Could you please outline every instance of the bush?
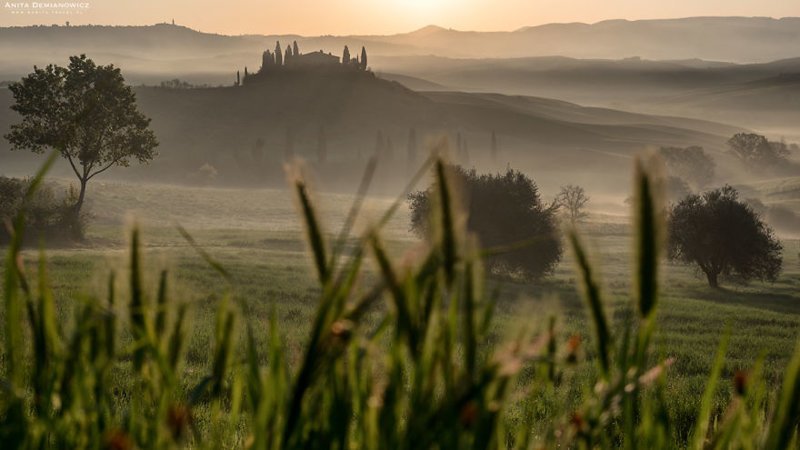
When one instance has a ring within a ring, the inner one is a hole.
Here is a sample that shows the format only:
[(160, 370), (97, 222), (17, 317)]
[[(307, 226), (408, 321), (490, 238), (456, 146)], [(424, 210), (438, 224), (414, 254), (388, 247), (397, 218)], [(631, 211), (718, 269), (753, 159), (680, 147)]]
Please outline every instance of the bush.
[(31, 185), (32, 180), (0, 177), (0, 222), (4, 224), (0, 229), (0, 244), (6, 244), (11, 240), (7, 225), (16, 216), (24, 205), (25, 211), (25, 228), (27, 237), (31, 240), (45, 239), (50, 242), (78, 239), (82, 237), (85, 225), (85, 215), (78, 220), (74, 219), (74, 206), (77, 195), (71, 188), (63, 195), (59, 196), (52, 185), (41, 185), (27, 200), (25, 197)]
[[(536, 184), (527, 176), (521, 172), (509, 169), (505, 174), (477, 174), (474, 169), (468, 171), (458, 166), (448, 165), (446, 170), (453, 185), (459, 188), (460, 200), (467, 214), (466, 229), (477, 234), (482, 246), (491, 250), (501, 248), (505, 250), (487, 258), (487, 266), (494, 273), (533, 279), (552, 273), (562, 254), (562, 245), (557, 230), (557, 204), (545, 205), (541, 200)], [(409, 199), (412, 215), (411, 230), (422, 236), (429, 234), (430, 226), (432, 197), (437, 188), (434, 184), (426, 190), (410, 194)]]

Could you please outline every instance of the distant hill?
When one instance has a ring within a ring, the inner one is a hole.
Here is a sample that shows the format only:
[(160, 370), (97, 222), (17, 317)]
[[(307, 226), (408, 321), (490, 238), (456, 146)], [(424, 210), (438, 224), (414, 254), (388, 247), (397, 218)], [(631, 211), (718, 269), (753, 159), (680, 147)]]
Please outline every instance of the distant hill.
[[(14, 79), (29, 71), (32, 66), (64, 61), (70, 54), (87, 53), (100, 62), (112, 62), (125, 68), (130, 80), (136, 83), (155, 83), (167, 77), (212, 84), (229, 84), (237, 68), (258, 67), (262, 50), (273, 47), (278, 39), (284, 44), (297, 40), (302, 49), (340, 53), (345, 44), (355, 49), (363, 45), (375, 56), (401, 56), (430, 55), (463, 58), (513, 58), (557, 55), (575, 58), (594, 58), (617, 59), (632, 57), (663, 60), (705, 60), (750, 63), (797, 57), (800, 46), (800, 18), (695, 17), (682, 19), (629, 21), (615, 20), (589, 24), (552, 24), (526, 28), (510, 32), (474, 32), (449, 30), (433, 26), (409, 33), (386, 36), (332, 36), (304, 37), (292, 35), (259, 35), (229, 36), (205, 33), (170, 24), (147, 26), (48, 26), (0, 28), (0, 80)], [(373, 61), (373, 70), (388, 70), (378, 65)]]
[[(217, 174), (216, 182), (237, 184), (268, 181), (282, 184), (281, 165), (290, 139), (295, 153), (317, 165), (324, 185), (353, 185), (367, 157), (375, 153), (379, 132), (384, 142), (381, 180), (403, 180), (422, 158), (410, 163), (406, 147), (410, 129), (416, 129), (420, 153), (424, 153), (426, 139), (447, 135), (454, 143), (459, 132), (468, 146), (467, 156), (452, 153), (464, 164), (490, 170), (502, 170), (508, 165), (532, 171), (538, 178), (557, 187), (566, 180), (582, 180), (618, 190), (626, 190), (631, 156), (646, 149), (666, 145), (702, 145), (722, 158), (725, 139), (740, 129), (706, 121), (628, 113), (600, 108), (588, 108), (565, 102), (538, 98), (450, 92), (414, 92), (398, 83), (380, 79), (367, 72), (308, 73), (274, 78), (269, 82), (239, 87), (191, 89), (136, 88), (140, 108), (153, 119), (152, 125), (161, 144), (159, 157), (151, 166), (116, 171), (117, 177), (138, 177), (165, 182), (195, 182), (203, 165), (212, 166)], [(24, 152), (8, 152), (6, 141), (0, 142), (0, 167), (7, 171), (28, 172), (42, 159)], [(0, 89), (0, 133), (17, 120), (8, 107), (12, 99), (7, 89)], [(493, 160), (489, 152), (490, 134), (495, 131), (500, 145), (500, 154)], [(320, 134), (325, 134), (327, 163), (318, 164)], [(263, 153), (254, 147), (258, 138), (265, 141)]]
[(691, 60), (658, 61), (635, 58), (619, 60), (548, 57), (502, 59), (459, 59), (430, 56), (408, 56), (376, 58), (381, 66), (390, 71), (441, 85), (447, 89), (471, 92), (493, 92), (558, 98), (574, 102), (649, 113), (679, 115), (732, 123), (777, 135), (800, 139), (796, 125), (800, 119), (800, 57), (756, 64), (739, 64)]
[(692, 17), (686, 18), (651, 20), (609, 20), (592, 24), (578, 23), (556, 23), (524, 28), (516, 31), (487, 33), (450, 30), (437, 27), (429, 27), (407, 34), (384, 37), (381, 41), (398, 45), (413, 46), (426, 50), (420, 54), (427, 54), (474, 58), (496, 57), (500, 58), (559, 55), (580, 58), (603, 58), (616, 59), (636, 56), (649, 59), (700, 59), (739, 62), (763, 62), (797, 56), (797, 49), (800, 42), (800, 18), (728, 17)]

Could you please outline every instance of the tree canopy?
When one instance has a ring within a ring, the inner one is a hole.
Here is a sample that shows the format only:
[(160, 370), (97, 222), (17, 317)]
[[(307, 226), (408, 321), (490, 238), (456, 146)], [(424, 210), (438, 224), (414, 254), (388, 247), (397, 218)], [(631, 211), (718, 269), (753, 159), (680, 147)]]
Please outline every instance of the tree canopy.
[(149, 125), (151, 120), (138, 111), (134, 92), (130, 86), (126, 86), (120, 70), (112, 65), (99, 66), (84, 55), (71, 57), (68, 68), (50, 64), (45, 68), (34, 68), (34, 72), (8, 87), (16, 100), (11, 108), (22, 116), (22, 122), (12, 125), (6, 137), (15, 150), (26, 149), (40, 154), (50, 149), (58, 151), (70, 164), (81, 185), (80, 193), (75, 206), (78, 215), (84, 200), (87, 181), (115, 166), (129, 166), (132, 161), (146, 163), (154, 158), (157, 140)]
[[(485, 261), (490, 269), (495, 273), (533, 279), (552, 273), (562, 254), (562, 245), (557, 231), (556, 206), (543, 204), (536, 183), (522, 172), (509, 169), (503, 174), (478, 174), (474, 169), (468, 171), (458, 166), (450, 165), (447, 170), (453, 181), (453, 186), (460, 186), (461, 202), (467, 214), (467, 229), (476, 234), (484, 248), (505, 248)], [(411, 230), (422, 236), (428, 236), (431, 206), (436, 186), (431, 186), (427, 190), (414, 193), (408, 197), (412, 213)]]
[(691, 146), (689, 147), (662, 147), (659, 152), (665, 163), (671, 175), (684, 179), (696, 187), (701, 188), (707, 185), (713, 180), (715, 173), (715, 162), (705, 151), (703, 147), (697, 146)]
[(781, 271), (782, 261), (781, 255), (782, 247), (771, 230), (748, 204), (739, 200), (737, 191), (729, 186), (696, 195), (689, 195), (672, 209), (669, 219), (669, 254), (672, 259), (696, 265), (706, 275), (709, 286), (718, 287), (720, 277), (745, 282), (754, 279), (773, 282)]
[(770, 141), (764, 136), (752, 133), (738, 133), (728, 141), (728, 145), (732, 153), (741, 161), (750, 167), (759, 169), (772, 168), (776, 168), (788, 162), (788, 158), (791, 152), (788, 145), (784, 142), (774, 142)]

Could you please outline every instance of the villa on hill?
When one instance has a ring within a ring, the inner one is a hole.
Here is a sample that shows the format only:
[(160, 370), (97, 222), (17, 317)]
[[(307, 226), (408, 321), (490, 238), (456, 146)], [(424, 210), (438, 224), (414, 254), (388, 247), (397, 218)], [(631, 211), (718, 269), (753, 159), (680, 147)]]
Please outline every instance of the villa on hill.
[(246, 66), (244, 70), (244, 79), (239, 78), (241, 73), (237, 72), (236, 85), (260, 81), (267, 78), (270, 74), (283, 71), (300, 70), (343, 70), (368, 71), (366, 50), (363, 46), (360, 56), (351, 57), (349, 47), (345, 46), (341, 57), (320, 50), (308, 53), (301, 53), (297, 42), (295, 40), (292, 45), (287, 45), (285, 51), (282, 51), (282, 44), (278, 41), (274, 50), (267, 50), (263, 52), (261, 66), (257, 73), (250, 73)]

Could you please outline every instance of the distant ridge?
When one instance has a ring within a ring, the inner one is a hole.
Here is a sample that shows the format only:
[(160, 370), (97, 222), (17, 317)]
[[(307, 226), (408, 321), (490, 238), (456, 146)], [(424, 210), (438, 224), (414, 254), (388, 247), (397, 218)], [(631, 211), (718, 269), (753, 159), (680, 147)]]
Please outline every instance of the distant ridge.
[(282, 38), (296, 39), (307, 48), (317, 48), (327, 51), (340, 51), (345, 44), (357, 47), (364, 45), (371, 49), (374, 55), (389, 56), (429, 55), (465, 58), (503, 58), (559, 55), (576, 58), (602, 58), (617, 59), (637, 56), (645, 59), (668, 60), (696, 59), (744, 63), (763, 62), (800, 56), (800, 18), (736, 17), (691, 17), (674, 19), (634, 20), (608, 20), (591, 24), (581, 23), (555, 23), (521, 28), (515, 31), (480, 32), (452, 30), (433, 24), (411, 32), (391, 35), (313, 36), (279, 35), (251, 35), (229, 36), (196, 31), (186, 27), (162, 23), (151, 26), (72, 26), (0, 27), (0, 64), (14, 63), (14, 59), (30, 54), (30, 61), (43, 52), (52, 55), (74, 53), (80, 49), (89, 53), (142, 54), (161, 60), (161, 53), (180, 49), (189, 59), (216, 57), (253, 51)]

